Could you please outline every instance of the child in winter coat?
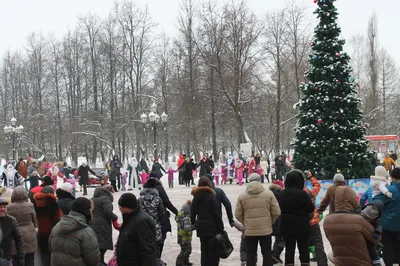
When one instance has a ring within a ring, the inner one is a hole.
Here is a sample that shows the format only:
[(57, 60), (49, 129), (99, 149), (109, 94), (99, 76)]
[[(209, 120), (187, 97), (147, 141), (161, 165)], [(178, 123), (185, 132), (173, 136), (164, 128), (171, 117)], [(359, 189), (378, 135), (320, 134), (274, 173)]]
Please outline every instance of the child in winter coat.
[(383, 166), (377, 166), (375, 169), (375, 175), (371, 177), (370, 181), (370, 185), (373, 191), (372, 192), (372, 198), (381, 193), (390, 198), (392, 198), (392, 193), (388, 191), (387, 187), (388, 183), (388, 179), (389, 174)]
[(221, 175), (222, 179), (221, 184), (225, 184), (226, 186), (227, 178), (227, 167), (225, 163), (224, 162), (221, 166)]
[(177, 229), (178, 243), (181, 247), (181, 251), (178, 256), (176, 262), (176, 266), (188, 266), (193, 264), (189, 262), (189, 258), (191, 253), (192, 247), (191, 248), (192, 236), (193, 227), (191, 224), (191, 217), (190, 210), (191, 202), (189, 199), (182, 207), (180, 211), (176, 216), (175, 219), (177, 223)]
[[(242, 233), (242, 235), (240, 245), (240, 255), (241, 265), (245, 266), (247, 262), (247, 251), (248, 251), (246, 243), (245, 236), (244, 231), (245, 233), (245, 229), (244, 225), (237, 221), (235, 221), (235, 225), (234, 226), (238, 231)], [(257, 254), (256, 256), (256, 262), (257, 260)]]
[(167, 172), (168, 174), (168, 180), (169, 188), (173, 188), (174, 182), (174, 174), (176, 171), (172, 169), (172, 167), (170, 166)]
[[(382, 232), (382, 227), (380, 224), (380, 218), (381, 214), (383, 211), (384, 206), (383, 202), (379, 200), (376, 200), (369, 203), (362, 209), (361, 214), (369, 223), (374, 226), (373, 238), (377, 240), (381, 236)], [(377, 244), (373, 243), (367, 241), (367, 247), (372, 261), (372, 265), (381, 265), (380, 260), (377, 249)]]
[(144, 169), (140, 175), (142, 182), (143, 187), (147, 181), (147, 180), (149, 176), (149, 175)]
[(121, 172), (121, 183), (122, 187), (121, 189), (122, 191), (126, 191), (127, 175), (127, 173), (125, 172)]
[(213, 172), (216, 183), (216, 185), (219, 185), (219, 181), (221, 174), (221, 173), (218, 167), (215, 167), (214, 171)]
[(68, 175), (70, 176), (64, 178), (64, 182), (70, 183), (72, 186), (72, 196), (76, 197), (76, 182), (79, 182), (79, 179), (74, 177), (76, 176), (72, 174)]

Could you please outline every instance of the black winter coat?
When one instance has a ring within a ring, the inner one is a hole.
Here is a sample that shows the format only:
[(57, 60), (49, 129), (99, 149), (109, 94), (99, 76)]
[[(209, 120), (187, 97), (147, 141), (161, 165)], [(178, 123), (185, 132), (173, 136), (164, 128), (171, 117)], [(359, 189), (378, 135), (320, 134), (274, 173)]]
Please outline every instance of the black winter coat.
[(82, 185), (88, 185), (89, 181), (89, 172), (93, 174), (93, 175), (97, 175), (96, 174), (89, 166), (85, 166), (81, 165), (78, 170), (78, 176), (80, 176), (79, 184)]
[(13, 240), (15, 241), (17, 252), (18, 263), (14, 263), (14, 265), (25, 265), (25, 256), (23, 236), (22, 235), (17, 221), (14, 217), (7, 215), (3, 216), (5, 217), (0, 217), (0, 227), (2, 231), (2, 235), (1, 248), (3, 252), (3, 258), (7, 260), (7, 261), (11, 260), (12, 254), (12, 244)]
[(162, 171), (163, 172), (166, 173), (166, 172), (162, 165), (158, 162), (156, 163), (154, 163), (152, 167), (152, 172), (156, 173), (160, 179), (163, 175)]
[(201, 160), (198, 164), (196, 168), (200, 167), (199, 177), (203, 177), (207, 175), (207, 174), (211, 174), (211, 169), (212, 171), (211, 167), (210, 162), (207, 158), (205, 161)]
[(118, 219), (117, 215), (113, 213), (113, 196), (110, 191), (107, 190), (102, 187), (95, 188), (94, 194), (92, 200), (94, 204), (93, 217), (89, 224), (90, 226), (96, 234), (99, 245), (99, 250), (113, 250), (112, 229), (112, 221), (116, 221)]
[(314, 210), (315, 207), (308, 195), (304, 190), (304, 183), (305, 181), (303, 176), (291, 176), (287, 175), (285, 182), (285, 189), (281, 191), (278, 201), (281, 209), (281, 212), (279, 228), (279, 234), (284, 235), (309, 234), (310, 230), (310, 222), (309, 224), (310, 215)]
[(190, 161), (191, 162), (186, 162), (186, 161), (180, 166), (182, 167), (178, 168), (183, 170), (183, 179), (186, 181), (191, 181), (193, 178), (193, 170), (197, 169), (196, 168), (196, 164)]
[[(273, 193), (278, 202), (279, 202), (280, 197), (282, 190), (283, 189), (279, 186), (274, 184), (271, 184), (269, 188)], [(273, 232), (272, 236), (273, 235), (275, 236), (280, 235), (279, 231), (280, 217), (279, 217), (272, 226)]]
[(123, 223), (119, 235), (116, 246), (117, 266), (156, 266), (156, 260), (157, 256), (156, 251), (156, 228), (153, 220), (149, 215), (138, 208), (131, 213), (123, 215)]
[(218, 233), (224, 231), (224, 226), (220, 209), (215, 195), (215, 191), (210, 187), (196, 187), (192, 189), (192, 195), (194, 195), (192, 202), (191, 217), (191, 221), (195, 226), (198, 237), (213, 237)]
[(72, 204), (75, 199), (75, 197), (70, 193), (58, 188), (56, 191), (56, 195), (58, 199), (57, 203), (63, 214), (64, 215), (68, 215), (72, 208)]

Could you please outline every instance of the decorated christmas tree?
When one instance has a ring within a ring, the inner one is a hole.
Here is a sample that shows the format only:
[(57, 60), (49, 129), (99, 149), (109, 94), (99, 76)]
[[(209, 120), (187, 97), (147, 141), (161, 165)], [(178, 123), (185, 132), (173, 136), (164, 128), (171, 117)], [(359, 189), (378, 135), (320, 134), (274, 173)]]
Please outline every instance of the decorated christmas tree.
[(292, 144), (295, 148), (295, 153), (293, 158), (296, 169), (313, 170), (319, 178), (332, 179), (335, 173), (342, 172), (346, 178), (358, 178), (370, 176), (373, 172), (374, 162), (372, 153), (367, 150), (368, 142), (364, 137), (366, 130), (362, 122), (363, 117), (359, 107), (360, 101), (356, 96), (355, 90), (357, 83), (351, 75), (352, 70), (349, 65), (350, 57), (343, 50), (345, 41), (339, 38), (341, 30), (337, 24), (338, 13), (333, 0), (313, 0), (319, 6), (314, 13), (318, 15), (319, 23), (314, 32), (314, 39), (310, 44), (312, 49), (309, 58), (309, 69), (306, 73), (306, 82), (300, 86), (304, 95), (296, 106), (298, 109), (296, 134)]

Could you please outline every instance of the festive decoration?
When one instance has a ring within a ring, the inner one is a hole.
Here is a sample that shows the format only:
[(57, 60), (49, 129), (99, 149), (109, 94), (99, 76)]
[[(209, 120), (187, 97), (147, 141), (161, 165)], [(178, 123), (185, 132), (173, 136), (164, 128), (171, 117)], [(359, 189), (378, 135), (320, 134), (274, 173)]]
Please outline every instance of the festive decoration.
[(317, 3), (318, 0), (314, 0), (314, 3)]
[(310, 42), (308, 43), (310, 47), (311, 46), (313, 45), (313, 42)]
[(309, 59), (309, 69), (306, 73), (307, 82), (301, 85), (303, 95), (296, 108), (298, 121), (295, 132), (295, 137), (292, 143), (295, 151), (292, 162), (297, 169), (309, 169), (315, 172), (318, 178), (331, 179), (339, 168), (346, 178), (357, 178), (368, 177), (373, 171), (375, 162), (371, 152), (367, 151), (369, 142), (364, 138), (368, 125), (360, 126), (363, 117), (359, 107), (361, 103), (354, 93), (357, 84), (351, 76), (352, 71), (348, 55), (343, 52), (344, 40), (339, 39), (341, 30), (337, 23), (338, 14), (333, 0), (317, 0), (318, 7), (315, 12), (319, 20), (319, 24), (316, 29)]

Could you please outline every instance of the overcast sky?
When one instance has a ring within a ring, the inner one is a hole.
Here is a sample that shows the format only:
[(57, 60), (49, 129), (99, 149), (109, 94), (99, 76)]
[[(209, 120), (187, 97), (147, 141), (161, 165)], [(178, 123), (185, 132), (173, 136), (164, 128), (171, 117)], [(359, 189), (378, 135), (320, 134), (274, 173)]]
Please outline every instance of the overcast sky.
[[(74, 28), (77, 22), (77, 15), (91, 12), (103, 17), (107, 16), (113, 5), (113, 0), (0, 0), (0, 53), (1, 57), (8, 49), (14, 50), (22, 49), (26, 43), (26, 38), (32, 31), (39, 31), (46, 36), (51, 33), (59, 37), (63, 36), (69, 28)], [(400, 0), (338, 0), (336, 4), (340, 14), (339, 23), (342, 28), (343, 37), (349, 40), (352, 35), (359, 33), (365, 34), (369, 16), (375, 11), (378, 16), (379, 27), (378, 31), (380, 44), (388, 50), (399, 65), (400, 61), (400, 37), (397, 29), (400, 19), (398, 15), (400, 8)], [(136, 0), (135, 2), (143, 6), (147, 4), (151, 15), (154, 21), (159, 24), (158, 28), (160, 32), (164, 31), (168, 36), (175, 36), (180, 0)], [(284, 7), (284, 0), (247, 0), (248, 4), (258, 15), (262, 15), (274, 9)], [(312, 0), (297, 0), (305, 4), (310, 20), (314, 18), (313, 12), (316, 7)], [(230, 0), (218, 0), (222, 2)]]

